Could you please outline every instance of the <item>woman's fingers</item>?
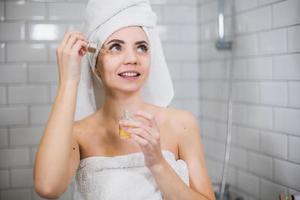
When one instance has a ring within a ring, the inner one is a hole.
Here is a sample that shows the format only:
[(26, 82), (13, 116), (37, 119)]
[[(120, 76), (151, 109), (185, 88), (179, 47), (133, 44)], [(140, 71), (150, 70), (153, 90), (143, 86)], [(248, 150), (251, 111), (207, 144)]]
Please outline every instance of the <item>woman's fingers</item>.
[(123, 119), (119, 121), (120, 125), (123, 126), (134, 127), (138, 127), (142, 126), (142, 122), (135, 120), (125, 120)]
[(82, 56), (87, 52), (86, 48), (87, 48), (88, 43), (82, 40), (77, 40), (72, 49), (73, 52), (75, 53), (75, 52), (80, 54)]
[[(57, 58), (58, 65), (61, 65), (62, 63), (62, 55), (64, 51), (70, 50), (73, 45), (75, 44), (76, 40), (76, 38), (83, 39), (81, 40), (87, 41), (85, 37), (81, 32), (77, 31), (68, 31), (70, 32), (66, 32), (62, 41), (57, 49), (56, 53), (57, 55), (58, 60)], [(72, 40), (70, 39), (73, 38)]]
[(65, 47), (68, 41), (72, 35), (76, 34), (80, 35), (84, 37), (84, 36), (81, 32), (77, 31), (70, 31), (66, 32), (62, 41), (60, 45), (62, 48)]
[(128, 132), (133, 132), (133, 133), (142, 137), (149, 141), (151, 141), (151, 143), (155, 143), (155, 139), (152, 137), (151, 133), (146, 130), (142, 128), (130, 128), (129, 127)]
[(148, 121), (151, 125), (152, 126), (158, 127), (155, 119), (154, 115), (151, 114), (147, 112), (140, 110), (136, 111), (134, 114), (137, 116), (139, 116), (143, 118)]
[(148, 141), (141, 137), (137, 135), (133, 135), (131, 136), (133, 140), (134, 139), (140, 146), (145, 147), (148, 145)]
[[(155, 140), (159, 140), (160, 138), (160, 136), (158, 128), (157, 128), (155, 124), (155, 126), (151, 126), (151, 124), (149, 125), (145, 124), (140, 121), (134, 120), (120, 120), (119, 122), (121, 126), (125, 127), (129, 127), (129, 128), (133, 127), (134, 128), (141, 128), (143, 129), (153, 136)], [(148, 118), (147, 120), (149, 120)]]
[(66, 81), (74, 81), (78, 82), (80, 78), (80, 61), (82, 57), (86, 52), (86, 48), (88, 43), (86, 37), (81, 33), (77, 31), (74, 31), (70, 32), (66, 32), (62, 41), (57, 49), (57, 57), (59, 69), (59, 82), (62, 83)]
[(64, 35), (63, 39), (60, 44), (59, 47), (59, 48), (63, 48), (66, 44), (69, 39), (70, 35), (71, 37), (72, 32), (66, 32)]
[(126, 130), (130, 133), (131, 133), (132, 137), (134, 135), (139, 138), (143, 139), (145, 142), (142, 143), (145, 145), (146, 145), (150, 144), (155, 145), (157, 144), (155, 140), (151, 135), (151, 134), (140, 128), (131, 128)]
[(141, 117), (147, 121), (150, 125), (150, 127), (151, 127), (157, 130), (158, 131), (156, 131), (153, 133), (156, 138), (159, 138), (159, 128), (155, 119), (154, 115), (150, 114), (150, 113), (139, 110), (140, 111), (136, 111), (134, 114), (137, 116)]
[(71, 35), (71, 36), (67, 42), (67, 43), (64, 48), (64, 50), (68, 51), (72, 50), (73, 47), (78, 40), (81, 40), (86, 42), (87, 44), (87, 42), (86, 38), (79, 34), (75, 34)]

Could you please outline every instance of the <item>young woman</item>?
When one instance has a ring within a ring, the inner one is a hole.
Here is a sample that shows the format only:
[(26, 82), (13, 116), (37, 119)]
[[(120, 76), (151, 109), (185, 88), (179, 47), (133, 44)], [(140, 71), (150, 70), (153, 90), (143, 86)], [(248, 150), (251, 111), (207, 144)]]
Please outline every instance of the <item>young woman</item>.
[[(162, 54), (156, 54), (157, 50), (162, 52), (150, 29), (153, 23), (148, 24), (149, 17), (153, 15), (148, 1), (137, 0), (133, 1), (121, 0), (125, 4), (119, 5), (121, 1), (103, 1), (95, 0), (89, 2), (87, 9), (88, 17), (93, 23), (92, 33), (88, 32), (87, 36), (79, 32), (67, 32), (57, 50), (57, 57), (59, 69), (59, 83), (56, 98), (46, 127), (37, 152), (34, 168), (34, 183), (37, 193), (41, 196), (47, 198), (57, 198), (64, 193), (75, 175), (76, 179), (74, 195), (74, 200), (89, 199), (97, 200), (106, 199), (133, 199), (200, 200), (215, 199), (210, 180), (207, 172), (202, 144), (197, 119), (189, 112), (183, 110), (167, 107), (172, 95), (165, 104), (159, 103), (159, 99), (166, 99), (163, 92), (159, 91), (163, 85), (156, 90), (144, 89), (147, 83), (149, 88), (155, 79), (159, 81), (165, 77), (163, 71), (159, 72), (164, 67), (164, 63), (160, 63)], [(91, 76), (97, 77), (101, 83), (103, 94), (100, 108), (83, 116), (79, 120), (75, 120), (78, 104), (77, 100), (82, 97), (78, 88), (83, 81), (80, 62), (90, 55), (88, 64), (92, 72)], [(90, 40), (97, 41), (101, 44), (95, 55), (88, 53), (88, 46)], [(131, 111), (134, 120), (120, 119), (125, 109)], [(129, 134), (128, 138), (120, 138), (120, 131), (125, 131)], [(92, 19), (104, 19), (96, 25)], [(144, 25), (135, 19), (145, 20)], [(116, 6), (110, 12), (106, 11), (113, 7), (114, 2)], [(98, 30), (105, 30), (105, 34)], [(113, 24), (108, 27), (107, 23)], [(100, 14), (102, 10), (105, 15)], [(134, 17), (125, 18), (130, 15)], [(120, 21), (124, 23), (115, 24)]]

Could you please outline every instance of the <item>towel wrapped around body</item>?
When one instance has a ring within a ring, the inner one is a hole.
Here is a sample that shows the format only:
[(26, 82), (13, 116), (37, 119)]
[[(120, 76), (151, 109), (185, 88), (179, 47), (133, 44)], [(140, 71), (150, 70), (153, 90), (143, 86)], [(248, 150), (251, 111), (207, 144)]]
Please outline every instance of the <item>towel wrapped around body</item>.
[[(142, 152), (112, 157), (96, 156), (88, 157), (81, 160), (79, 168), (75, 177), (75, 188), (73, 199), (76, 200), (162, 200), (163, 198), (161, 193), (149, 169), (144, 165), (144, 156)], [(189, 178), (187, 164), (182, 160), (176, 160), (174, 155), (171, 151), (163, 150), (162, 153), (168, 163), (183, 181), (185, 183), (189, 186)]]

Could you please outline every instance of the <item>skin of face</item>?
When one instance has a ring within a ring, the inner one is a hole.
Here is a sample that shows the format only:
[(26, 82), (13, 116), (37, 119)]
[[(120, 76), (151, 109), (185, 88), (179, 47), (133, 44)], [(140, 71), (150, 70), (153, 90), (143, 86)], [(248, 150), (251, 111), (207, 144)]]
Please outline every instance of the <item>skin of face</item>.
[[(105, 41), (99, 54), (98, 54), (95, 71), (100, 78), (106, 91), (112, 91), (135, 92), (139, 90), (146, 81), (148, 77), (150, 68), (150, 44), (146, 34), (142, 28), (138, 26), (132, 26), (130, 27), (126, 27), (118, 30), (108, 37), (106, 41)], [(140, 75), (137, 80), (131, 81), (126, 80), (118, 75), (120, 73), (129, 70), (139, 71)]]

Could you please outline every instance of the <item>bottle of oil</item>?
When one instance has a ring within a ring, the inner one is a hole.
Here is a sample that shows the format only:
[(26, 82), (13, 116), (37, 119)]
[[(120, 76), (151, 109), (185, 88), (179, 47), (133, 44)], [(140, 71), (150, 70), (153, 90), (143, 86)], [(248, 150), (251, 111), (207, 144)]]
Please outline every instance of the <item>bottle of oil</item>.
[[(133, 120), (132, 115), (129, 111), (130, 110), (124, 110), (124, 111), (121, 117), (120, 116), (120, 120)], [(120, 138), (125, 139), (130, 138), (130, 133), (126, 132), (119, 124), (119, 134)]]

